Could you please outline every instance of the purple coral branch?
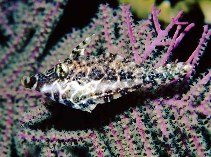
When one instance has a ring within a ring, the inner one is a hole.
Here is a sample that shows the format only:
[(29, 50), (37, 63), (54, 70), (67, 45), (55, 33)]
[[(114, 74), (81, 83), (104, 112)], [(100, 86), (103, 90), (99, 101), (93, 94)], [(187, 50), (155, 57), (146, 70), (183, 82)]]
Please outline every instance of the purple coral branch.
[[(205, 44), (209, 38), (209, 37), (211, 34), (208, 29), (208, 25), (205, 25), (204, 28), (202, 36), (200, 39), (200, 41), (197, 47), (192, 54), (188, 59), (186, 62), (187, 63), (191, 64), (193, 67), (196, 66), (197, 62), (199, 59), (199, 58), (203, 53), (203, 44)], [(194, 70), (194, 68), (186, 75), (186, 79), (190, 78), (190, 77)]]
[(172, 50), (176, 48), (179, 44), (188, 31), (191, 31), (189, 30), (195, 26), (195, 25), (196, 24), (192, 23), (188, 25), (180, 35), (179, 36), (179, 32), (181, 29), (181, 25), (178, 25), (175, 33), (174, 34), (174, 35), (169, 45), (169, 47), (167, 51), (164, 55), (159, 62), (156, 63), (155, 67), (158, 67), (163, 65), (166, 64), (166, 63), (172, 52)]
[(145, 128), (141, 119), (141, 116), (139, 110), (138, 112), (138, 108), (134, 108), (136, 109), (133, 109), (133, 113), (136, 118), (136, 124), (138, 128), (138, 131), (140, 135), (140, 139), (143, 143), (144, 149), (146, 152), (147, 156), (150, 156), (148, 157), (152, 156), (152, 152), (150, 146), (149, 140), (147, 138), (145, 134), (145, 132), (143, 128)]
[(24, 97), (25, 97), (29, 96), (30, 98), (34, 97), (43, 99), (42, 98), (44, 97), (41, 93), (37, 91), (33, 91), (33, 92), (29, 90), (27, 90), (22, 87), (21, 86), (18, 90), (4, 89), (0, 91), (0, 95), (7, 98), (11, 98), (12, 95), (12, 97), (15, 96), (20, 96), (24, 95)]
[(192, 127), (189, 121), (187, 116), (185, 114), (183, 118), (183, 120), (182, 118), (184, 124), (185, 124), (187, 131), (190, 132), (191, 137), (193, 140), (194, 145), (197, 151), (197, 155), (199, 155), (201, 157), (205, 157), (205, 154), (201, 145), (198, 138), (197, 139), (197, 135), (195, 131)]
[(158, 18), (158, 16), (161, 10), (157, 10), (153, 4), (152, 8), (152, 12), (153, 20), (155, 27), (157, 33), (160, 33), (162, 31), (161, 28)]
[(162, 132), (165, 137), (169, 138), (169, 135), (167, 131), (167, 127), (165, 123), (165, 121), (162, 115), (162, 110), (161, 112), (162, 106), (161, 108), (160, 103), (157, 99), (155, 102), (154, 100), (155, 106), (155, 112), (158, 114), (156, 114), (158, 121), (158, 125), (160, 125), (159, 128), (160, 128)]
[(9, 98), (11, 96), (8, 96), (9, 99), (8, 98), (7, 108), (7, 117), (5, 118), (6, 120), (5, 127), (6, 127), (3, 134), (4, 134), (3, 137), (3, 142), (5, 142), (1, 144), (3, 145), (0, 145), (1, 146), (4, 148), (1, 148), (2, 153), (3, 152), (7, 152), (6, 147), (7, 149), (9, 142), (10, 144), (11, 132), (12, 134), (11, 130), (13, 121), (13, 115), (12, 117), (13, 111), (13, 103), (11, 99), (12, 98)]
[(14, 32), (8, 24), (5, 18), (0, 15), (0, 21), (1, 27), (5, 28), (6, 32), (9, 34), (13, 36), (14, 34)]
[[(187, 103), (186, 103), (185, 107), (188, 108), (188, 104), (192, 106), (193, 108), (193, 105), (192, 105), (194, 102), (196, 97), (199, 96), (200, 96), (201, 91), (199, 91), (204, 89), (202, 87), (206, 88), (205, 87), (205, 86), (209, 81), (210, 83), (211, 75), (211, 71), (208, 71), (210, 72), (199, 81), (198, 80), (197, 84), (192, 87), (191, 88), (187, 94), (186, 92), (186, 94), (182, 99), (182, 101), (189, 102)], [(194, 107), (193, 111), (199, 112), (204, 114), (205, 115), (211, 115), (211, 109), (207, 106), (203, 104), (207, 103), (205, 102), (210, 100), (210, 96), (208, 93), (207, 95), (204, 99), (204, 101), (202, 101), (200, 105), (196, 107)]]
[(0, 68), (4, 68), (3, 67), (8, 61), (12, 54), (13, 55), (17, 50), (17, 49), (20, 45), (23, 40), (25, 35), (26, 35), (27, 29), (24, 29), (23, 32), (19, 32), (19, 34), (16, 38), (15, 36), (14, 42), (7, 50), (7, 51), (3, 57), (1, 58), (0, 63)]
[(103, 152), (103, 149), (100, 147), (102, 147), (99, 143), (98, 139), (100, 138), (96, 136), (98, 135), (97, 134), (94, 130), (92, 134), (90, 134), (90, 138), (92, 139), (95, 150), (96, 152), (97, 150), (97, 156), (100, 157), (104, 157), (105, 156)]
[[(186, 132), (190, 134), (190, 141), (193, 141), (194, 147), (195, 147), (197, 151), (197, 155), (205, 157), (205, 154), (203, 146), (200, 143), (200, 142), (199, 138), (198, 138), (196, 133), (192, 126), (192, 125), (197, 123), (196, 116), (196, 114), (190, 114), (193, 116), (191, 117), (193, 122), (191, 124), (189, 119), (186, 114), (186, 113), (183, 114), (177, 115), (174, 114), (176, 119), (177, 119), (177, 122), (179, 122), (181, 126), (181, 127), (185, 127)], [(173, 113), (177, 113), (179, 111), (173, 107), (172, 110), (173, 111), (175, 112)], [(165, 103), (171, 103), (175, 104), (176, 103), (175, 102), (171, 100)], [(178, 103), (178, 105), (182, 102), (178, 102), (176, 104)], [(185, 143), (183, 144), (186, 145)], [(182, 117), (180, 116), (182, 115)], [(186, 141), (182, 141), (184, 142)]]
[(188, 92), (182, 99), (182, 100), (186, 100), (190, 99), (190, 95), (196, 95), (196, 91), (198, 95), (200, 92), (197, 90), (202, 88), (200, 87), (202, 87), (210, 81), (211, 75), (211, 71), (209, 71), (209, 73), (202, 78), (202, 79), (197, 82), (197, 84), (192, 87), (191, 88)]
[[(122, 144), (120, 140), (118, 140), (116, 141), (118, 152), (120, 153), (120, 157), (121, 157), (125, 156), (123, 155), (124, 153)], [(110, 131), (111, 129), (112, 136), (116, 139), (118, 139), (117, 131), (115, 130), (115, 126), (114, 128), (112, 121), (109, 125)]]
[(175, 42), (174, 47), (175, 48), (176, 48), (182, 40), (183, 38), (186, 34), (188, 32), (196, 25), (193, 23), (190, 24), (185, 28), (183, 32), (180, 33), (179, 38), (178, 36)]
[(208, 25), (205, 25), (204, 28), (202, 36), (199, 43), (197, 47), (190, 57), (188, 59), (186, 62), (187, 63), (194, 65), (196, 64), (199, 59), (199, 58), (203, 52), (204, 51), (201, 51), (202, 48), (204, 43), (206, 43), (206, 40), (209, 38), (210, 34), (208, 30)]
[(33, 50), (32, 51), (31, 59), (33, 60), (37, 60), (35, 59), (39, 56), (40, 50), (43, 48), (39, 46), (43, 44), (40, 44), (47, 38), (45, 37), (48, 31), (49, 31), (48, 28), (51, 24), (52, 17), (54, 17), (58, 12), (60, 8), (61, 4), (60, 2), (57, 2), (55, 7), (53, 7), (53, 9), (49, 11), (49, 13), (47, 15), (44, 23), (40, 34), (39, 33), (39, 37), (36, 44), (35, 45)]
[[(169, 154), (173, 154), (174, 152), (174, 151), (171, 146), (171, 142), (172, 142), (170, 137), (169, 134), (170, 130), (169, 132), (169, 126), (168, 122), (169, 123), (167, 119), (165, 118), (164, 118), (163, 114), (164, 110), (162, 101), (158, 99), (157, 99), (152, 102), (153, 104), (154, 107), (153, 112), (150, 108), (146, 108), (146, 112), (148, 113), (152, 113), (153, 117), (152, 115), (152, 122), (154, 119), (157, 123), (157, 124), (156, 128), (159, 130), (160, 129), (162, 133), (162, 135), (164, 135), (162, 139), (165, 140), (163, 139), (168, 139), (170, 140), (166, 141), (166, 149), (168, 153)], [(152, 105), (152, 104), (148, 104), (149, 106)]]
[(37, 106), (33, 108), (31, 104), (31, 112), (25, 113), (23, 116), (24, 118), (20, 120), (23, 125), (27, 124), (31, 124), (29, 125), (37, 123), (45, 119), (51, 115), (51, 114), (44, 105), (38, 106)]
[(190, 89), (180, 100), (177, 100), (173, 98), (168, 100), (164, 100), (164, 103), (176, 108), (182, 111), (181, 113), (185, 114), (187, 111), (188, 109), (193, 115), (194, 111), (196, 113), (202, 113), (203, 115), (207, 115), (207, 116), (211, 115), (211, 110), (206, 104), (210, 102), (211, 97), (208, 91), (205, 97), (202, 101), (199, 106), (194, 107), (193, 104), (197, 96), (200, 96), (201, 90), (203, 90), (203, 86), (205, 89), (205, 85), (210, 81), (211, 75), (211, 71), (206, 75), (193, 86)]
[(108, 48), (108, 50), (111, 50), (112, 46), (111, 40), (112, 41), (109, 30), (109, 24), (108, 26), (109, 22), (108, 16), (107, 13), (108, 15), (107, 10), (108, 5), (102, 5), (103, 16), (104, 20), (103, 19), (104, 26), (103, 24), (104, 28), (104, 32), (105, 36), (106, 44)]
[(7, 10), (2, 10), (2, 8), (0, 8), (0, 12), (1, 12), (0, 17), (0, 21), (1, 27), (2, 25), (4, 29), (5, 27), (6, 32), (10, 35), (14, 36), (14, 32), (8, 23), (8, 20), (6, 18), (9, 12), (10, 13), (12, 11), (13, 11), (18, 7), (17, 3), (16, 3), (11, 6), (9, 6), (5, 9)]
[(199, 106), (195, 109), (198, 113), (202, 113), (207, 116), (210, 116), (211, 114), (211, 107), (210, 107), (206, 104), (209, 104), (211, 101), (211, 95), (208, 91), (208, 94), (207, 92), (204, 99)]
[[(181, 10), (176, 17), (172, 18), (171, 22), (170, 23), (166, 28), (165, 30), (161, 30), (160, 25), (158, 21), (158, 16), (159, 10), (158, 12), (154, 6), (152, 8), (152, 16), (155, 27), (157, 34), (157, 36), (153, 42), (149, 44), (145, 44), (145, 50), (141, 56), (141, 62), (143, 63), (154, 49), (155, 49), (156, 46), (161, 45), (161, 43), (165, 43), (166, 42), (161, 42), (163, 38), (164, 39), (167, 36), (169, 31), (171, 30), (174, 25), (178, 25), (178, 26), (171, 43), (166, 54), (162, 60), (155, 66), (159, 66), (165, 64), (167, 60), (170, 55), (171, 51), (178, 45), (174, 45), (176, 44), (174, 43), (178, 44), (181, 39), (183, 38), (184, 34), (178, 37), (179, 31), (181, 29), (181, 25), (185, 25), (189, 23), (187, 22), (180, 22), (178, 21), (181, 16), (182, 16), (183, 12)], [(190, 24), (187, 28), (186, 26), (185, 32), (190, 30), (193, 26), (193, 24)]]
[(167, 35), (170, 30), (171, 30), (174, 25), (185, 25), (189, 23), (187, 22), (180, 22), (178, 21), (181, 16), (182, 16), (183, 12), (184, 11), (180, 11), (174, 18), (173, 17), (170, 23), (166, 28), (164, 34)]
[(10, 87), (13, 85), (14, 80), (16, 80), (18, 76), (21, 72), (23, 67), (23, 65), (17, 65), (19, 66), (15, 69), (13, 71), (10, 77), (7, 77), (10, 79), (5, 82), (9, 85), (7, 86)]
[[(64, 134), (56, 132), (55, 130), (50, 131), (47, 133), (45, 133), (41, 131), (34, 132), (29, 129), (24, 129), (26, 130), (21, 130), (18, 132), (18, 136), (23, 140), (25, 140), (35, 142), (46, 143), (50, 142), (55, 143), (72, 143), (73, 146), (75, 141), (79, 142), (80, 140), (83, 144), (85, 142), (84, 139), (89, 139), (90, 135), (90, 132), (86, 133), (83, 134), (83, 138), (79, 136), (75, 136), (74, 134), (69, 133), (68, 136)], [(33, 134), (30, 133), (33, 132)]]
[(130, 7), (129, 5), (125, 5), (121, 8), (123, 9), (123, 14), (125, 14), (127, 26), (128, 27), (128, 31), (130, 42), (132, 46), (133, 53), (134, 55), (135, 63), (140, 64), (141, 59), (139, 55), (138, 54), (138, 50), (135, 45), (136, 45), (136, 40), (133, 34), (133, 30), (131, 25), (130, 10), (129, 12)]
[(125, 125), (124, 127), (125, 121), (127, 123), (129, 120), (124, 114), (121, 120), (122, 121), (123, 121), (124, 134), (126, 139), (126, 141), (129, 146), (129, 151), (131, 152), (131, 156), (135, 156), (134, 152), (135, 152), (133, 143), (130, 133), (131, 132), (129, 127), (127, 126), (129, 125)]
[(157, 67), (164, 65), (167, 61), (169, 57), (170, 56), (172, 51), (174, 48), (175, 42), (179, 33), (180, 29), (181, 29), (181, 25), (178, 25), (175, 33), (171, 41), (167, 51), (164, 55), (159, 62), (156, 63), (155, 68), (159, 68)]

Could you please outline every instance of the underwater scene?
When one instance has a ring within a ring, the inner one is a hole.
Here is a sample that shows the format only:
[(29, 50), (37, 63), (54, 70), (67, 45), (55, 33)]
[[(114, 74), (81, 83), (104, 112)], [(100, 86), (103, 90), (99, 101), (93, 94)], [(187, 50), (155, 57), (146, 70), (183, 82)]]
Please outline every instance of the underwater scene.
[(211, 157), (211, 37), (211, 0), (97, 0), (0, 0), (0, 157)]

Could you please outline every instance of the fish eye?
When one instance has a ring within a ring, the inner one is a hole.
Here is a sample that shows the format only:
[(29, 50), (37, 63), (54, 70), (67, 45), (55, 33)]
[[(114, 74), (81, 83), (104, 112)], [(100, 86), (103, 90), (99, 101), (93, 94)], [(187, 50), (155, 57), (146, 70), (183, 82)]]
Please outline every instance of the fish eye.
[(27, 88), (32, 88), (35, 84), (37, 80), (36, 81), (36, 77), (32, 76), (31, 77), (27, 76), (24, 76), (21, 81), (22, 85)]
[(64, 63), (60, 63), (56, 65), (56, 73), (59, 78), (63, 78), (67, 76), (68, 72), (68, 68)]

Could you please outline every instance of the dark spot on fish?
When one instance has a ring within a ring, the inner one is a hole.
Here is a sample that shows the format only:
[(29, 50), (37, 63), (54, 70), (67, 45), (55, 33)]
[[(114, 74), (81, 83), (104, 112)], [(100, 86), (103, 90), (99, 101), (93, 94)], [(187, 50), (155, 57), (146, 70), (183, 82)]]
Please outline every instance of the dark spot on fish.
[(133, 72), (129, 71), (127, 73), (127, 79), (134, 79)]
[(102, 95), (102, 92), (101, 91), (97, 91), (93, 94), (97, 96)]
[(82, 108), (88, 108), (88, 106), (95, 104), (97, 104), (92, 100), (91, 99), (87, 100), (85, 103), (81, 103), (78, 105)]
[(120, 80), (120, 81), (123, 80), (127, 79), (125, 72), (122, 70), (119, 72)]
[(57, 102), (59, 102), (59, 93), (57, 92), (53, 94), (54, 100)]
[(95, 103), (92, 99), (88, 99), (87, 102), (89, 104), (95, 104)]
[(122, 70), (119, 72), (120, 80), (120, 81), (123, 80), (130, 79), (134, 79), (133, 73), (130, 71), (124, 72), (126, 71)]
[(141, 88), (141, 85), (137, 85), (133, 86), (133, 89), (137, 89)]
[(110, 94), (114, 91), (110, 90), (106, 90), (105, 92), (106, 94)]
[(123, 96), (128, 94), (129, 93), (127, 88), (125, 88), (121, 90), (120, 92), (121, 96), (122, 94)]
[(64, 60), (64, 64), (65, 63), (71, 64), (72, 62), (73, 61), (69, 58), (67, 58)]
[(109, 101), (113, 100), (113, 95), (108, 95), (104, 96), (104, 101), (107, 102), (111, 102)]
[(106, 75), (106, 79), (109, 80), (113, 81), (117, 81), (117, 78), (115, 69), (107, 67), (105, 67), (105, 70), (104, 68)]
[(45, 93), (45, 95), (50, 98), (51, 98), (51, 93)]
[(86, 76), (85, 72), (79, 71), (81, 72), (79, 72), (74, 76), (73, 81), (77, 80), (81, 80), (80, 79), (85, 77)]
[(109, 60), (111, 63), (114, 59), (115, 61), (115, 59), (117, 55), (115, 54), (110, 53), (109, 56)]
[(66, 105), (70, 107), (73, 107), (74, 105), (71, 101), (64, 99), (66, 100), (63, 100), (65, 104)]
[(95, 80), (99, 80), (104, 76), (103, 72), (99, 69), (95, 67), (91, 70), (91, 71), (89, 75), (89, 78)]
[(82, 43), (84, 45), (88, 44), (87, 43), (85, 39)]
[(78, 103), (80, 100), (80, 98), (78, 97), (74, 97), (73, 100), (74, 103)]

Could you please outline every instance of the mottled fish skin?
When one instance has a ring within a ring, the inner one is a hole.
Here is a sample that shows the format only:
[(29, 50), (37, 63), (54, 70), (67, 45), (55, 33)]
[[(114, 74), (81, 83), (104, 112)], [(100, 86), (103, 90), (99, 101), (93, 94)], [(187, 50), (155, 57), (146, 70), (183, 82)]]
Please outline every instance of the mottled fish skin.
[(30, 77), (25, 77), (22, 79), (22, 83), (26, 88), (30, 88), (41, 92), (48, 96), (51, 99), (55, 101), (79, 110), (90, 112), (97, 106), (95, 105), (106, 103), (132, 92), (140, 89), (151, 88), (156, 89), (162, 85), (168, 84), (171, 81), (184, 76), (192, 69), (192, 66), (181, 62), (169, 64), (158, 68), (147, 68), (147, 69), (116, 54), (108, 53), (97, 56), (81, 57), (79, 56), (84, 56), (84, 50), (94, 36), (93, 34), (92, 36), (87, 38), (75, 48), (73, 50), (69, 58), (65, 59), (65, 61), (56, 65), (52, 68), (48, 70), (43, 74), (40, 73)]

